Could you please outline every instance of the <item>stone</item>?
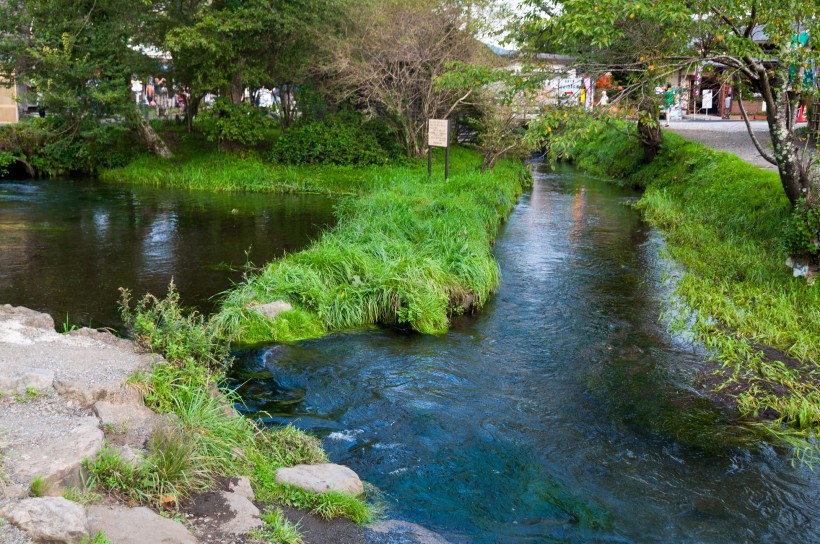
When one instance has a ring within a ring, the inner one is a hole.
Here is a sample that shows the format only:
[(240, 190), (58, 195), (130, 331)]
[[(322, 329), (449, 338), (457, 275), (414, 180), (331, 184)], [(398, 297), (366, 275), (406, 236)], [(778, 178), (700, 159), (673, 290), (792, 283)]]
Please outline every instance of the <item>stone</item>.
[(298, 465), (291, 467), (281, 468), (276, 471), (276, 482), (292, 485), (313, 492), (321, 493), (331, 491), (336, 491), (357, 496), (364, 492), (363, 485), (358, 475), (348, 467), (341, 465), (329, 463), (324, 464)]
[(24, 394), (30, 390), (34, 390), (38, 392), (50, 392), (52, 388), (55, 376), (53, 371), (35, 368), (24, 368), (7, 365), (0, 368), (0, 392), (5, 395)]
[(396, 542), (400, 542), (404, 544), (449, 544), (449, 542), (438, 534), (423, 527), (413, 523), (397, 520), (384, 520), (369, 525), (367, 529), (367, 542), (371, 544), (387, 544)]
[(258, 508), (247, 498), (237, 493), (222, 491), (221, 495), (232, 515), (232, 519), (221, 521), (221, 531), (226, 534), (235, 535), (243, 535), (254, 529), (261, 527), (263, 525)]
[(56, 331), (53, 318), (50, 315), (23, 307), (14, 307), (7, 304), (0, 307), (0, 322), (7, 321), (15, 321), (26, 327), (51, 331)]
[(115, 380), (104, 383), (91, 384), (78, 380), (67, 380), (57, 379), (54, 383), (54, 387), (58, 394), (68, 400), (76, 401), (81, 407), (89, 407), (97, 401), (105, 400), (122, 404), (142, 404), (142, 397), (137, 388), (124, 384), (119, 380)]
[(228, 488), (231, 492), (244, 497), (250, 501), (255, 501), (255, 494), (252, 488), (249, 478), (244, 476), (240, 476), (231, 479), (228, 484)]
[(87, 512), (89, 527), (93, 535), (102, 531), (111, 542), (118, 544), (196, 544), (197, 540), (182, 523), (165, 518), (144, 507), (130, 508), (95, 505), (88, 508)]
[(71, 336), (90, 338), (99, 342), (126, 350), (135, 351), (135, 346), (132, 341), (118, 337), (112, 333), (107, 331), (102, 331), (85, 327), (73, 330), (67, 333)]
[(290, 303), (283, 301), (275, 301), (270, 303), (253, 305), (248, 308), (257, 311), (267, 318), (272, 320), (282, 313), (294, 309)]
[(16, 449), (6, 458), (6, 467), (16, 479), (31, 483), (32, 478), (39, 477), (43, 479), (47, 494), (59, 494), (61, 487), (80, 485), (80, 472), (83, 460), (87, 458), (94, 458), (102, 447), (103, 433), (99, 428), (97, 418), (91, 416), (82, 418), (78, 425), (63, 436), (55, 438), (49, 443), (30, 446), (35, 449)]
[(0, 515), (16, 526), (24, 531), (35, 541), (74, 544), (78, 544), (89, 538), (89, 529), (84, 508), (79, 504), (69, 501), (62, 497), (43, 497), (41, 498), (31, 498), (12, 503), (0, 510)]
[(140, 449), (144, 447), (157, 428), (163, 423), (162, 416), (155, 413), (142, 404), (119, 404), (106, 401), (97, 401), (92, 408), (99, 419), (102, 428), (108, 440), (118, 445), (128, 445)]

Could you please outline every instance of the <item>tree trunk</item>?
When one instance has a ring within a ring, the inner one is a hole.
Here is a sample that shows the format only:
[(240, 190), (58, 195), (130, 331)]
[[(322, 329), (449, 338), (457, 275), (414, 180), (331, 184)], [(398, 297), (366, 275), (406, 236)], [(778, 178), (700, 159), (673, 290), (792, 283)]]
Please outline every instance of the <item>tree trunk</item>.
[(658, 116), (658, 104), (655, 99), (648, 97), (643, 97), (638, 106), (638, 137), (644, 151), (646, 162), (650, 162), (655, 158), (662, 143), (662, 133)]
[(152, 153), (162, 158), (170, 158), (173, 156), (165, 143), (157, 133), (153, 129), (138, 109), (135, 106), (129, 116), (129, 121), (133, 129), (135, 129), (146, 146)]

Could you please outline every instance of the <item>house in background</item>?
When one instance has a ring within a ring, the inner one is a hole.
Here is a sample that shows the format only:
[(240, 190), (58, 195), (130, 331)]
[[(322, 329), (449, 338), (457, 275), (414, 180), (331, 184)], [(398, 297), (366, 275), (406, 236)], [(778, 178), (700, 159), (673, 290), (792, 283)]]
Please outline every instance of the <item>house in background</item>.
[(29, 103), (32, 98), (36, 99), (36, 94), (30, 90), (27, 86), (18, 82), (11, 84), (5, 79), (0, 78), (0, 125), (5, 124), (11, 124), (19, 122), (22, 117), (32, 112), (37, 112), (37, 102)]

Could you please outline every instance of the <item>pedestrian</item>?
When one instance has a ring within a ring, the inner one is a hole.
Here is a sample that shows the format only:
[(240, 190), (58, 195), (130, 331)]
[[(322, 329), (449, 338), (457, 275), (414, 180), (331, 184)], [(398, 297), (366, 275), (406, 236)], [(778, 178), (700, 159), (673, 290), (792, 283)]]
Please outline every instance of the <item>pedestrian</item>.
[(146, 103), (150, 106), (155, 106), (155, 90), (153, 78), (149, 76), (148, 82), (146, 86)]
[(603, 90), (599, 101), (599, 106), (604, 107), (608, 105), (608, 101), (609, 101), (608, 97), (607, 92), (606, 90)]
[(732, 102), (732, 98), (733, 98), (731, 93), (727, 93), (727, 94), (724, 100), (724, 105), (723, 118), (726, 119), (730, 118)]
[(665, 126), (669, 127), (675, 100), (675, 93), (670, 84), (667, 84), (663, 95), (665, 103), (666, 113), (666, 122)]

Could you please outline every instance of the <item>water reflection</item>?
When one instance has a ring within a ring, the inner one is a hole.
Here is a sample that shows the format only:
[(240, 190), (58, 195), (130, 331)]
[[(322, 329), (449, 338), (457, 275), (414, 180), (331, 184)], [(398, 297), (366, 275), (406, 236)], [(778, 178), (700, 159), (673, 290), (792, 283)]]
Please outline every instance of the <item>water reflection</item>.
[(820, 512), (818, 476), (803, 467), (791, 468), (789, 457), (768, 448), (745, 447), (747, 434), (688, 385), (704, 356), (681, 338), (671, 338), (658, 320), (666, 264), (658, 256), (663, 242), (626, 203), (635, 197), (612, 186), (574, 174), (541, 171), (531, 193), (522, 198), (495, 247), (504, 277), (499, 291), (481, 314), (458, 321), (447, 336), (431, 337), (384, 330), (342, 334), (288, 346), (265, 347), (248, 352), (234, 371), (238, 390), (247, 401), (247, 412), (271, 423), (291, 423), (321, 433), (333, 460), (348, 464), (386, 493), (391, 515), (429, 526), (456, 542), (820, 542), (820, 532), (811, 522)]
[(332, 224), (332, 201), (326, 197), (309, 196), (214, 193), (114, 187), (81, 180), (0, 182), (0, 302), (27, 306), (50, 313), (59, 324), (68, 315), (73, 323), (115, 326), (119, 324), (115, 309), (119, 286), (130, 288), (136, 294), (163, 294), (173, 276), (185, 303), (207, 311), (212, 307), (211, 297), (241, 278), (241, 268), (247, 261), (263, 263), (286, 252), (298, 250), (319, 235), (320, 230)]

